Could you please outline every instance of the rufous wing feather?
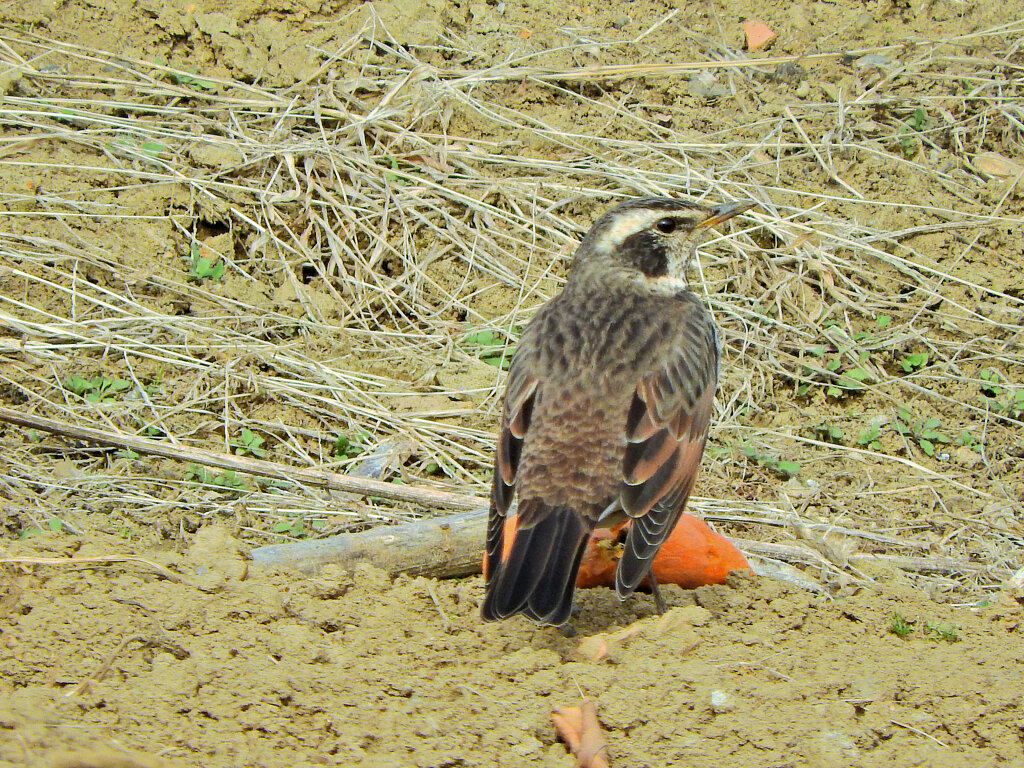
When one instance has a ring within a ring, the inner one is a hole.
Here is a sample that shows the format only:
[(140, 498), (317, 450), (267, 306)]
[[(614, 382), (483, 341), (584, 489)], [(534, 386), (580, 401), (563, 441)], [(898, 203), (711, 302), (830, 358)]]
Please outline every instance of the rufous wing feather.
[(507, 524), (511, 518), (507, 518), (515, 492), (515, 484), (523, 440), (528, 429), (539, 382), (536, 377), (525, 374), (514, 366), (508, 382), (501, 423), (496, 449), (484, 567), (486, 577), (489, 584), (502, 560), (502, 554), (509, 551), (516, 526)]
[(623, 464), (623, 484), (619, 502), (623, 510), (631, 519), (616, 575), (616, 588), (621, 598), (630, 594), (648, 574), (652, 560), (678, 521), (693, 487), (706, 439), (717, 381), (717, 349), (708, 348), (704, 360), (693, 360), (696, 351), (690, 349), (691, 355), (675, 358), (666, 366), (641, 380), (637, 388), (627, 422), (627, 444)]

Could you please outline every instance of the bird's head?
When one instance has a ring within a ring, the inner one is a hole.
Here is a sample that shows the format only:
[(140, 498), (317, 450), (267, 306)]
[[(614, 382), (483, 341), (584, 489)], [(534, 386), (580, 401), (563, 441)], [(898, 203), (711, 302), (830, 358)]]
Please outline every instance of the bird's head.
[(643, 198), (622, 203), (599, 218), (585, 237), (573, 261), (572, 271), (585, 273), (595, 268), (605, 273), (609, 270), (630, 279), (650, 284), (654, 288), (663, 288), (674, 291), (685, 286), (685, 274), (695, 248), (707, 230), (757, 205), (751, 201), (739, 201), (711, 207), (686, 200), (670, 198)]

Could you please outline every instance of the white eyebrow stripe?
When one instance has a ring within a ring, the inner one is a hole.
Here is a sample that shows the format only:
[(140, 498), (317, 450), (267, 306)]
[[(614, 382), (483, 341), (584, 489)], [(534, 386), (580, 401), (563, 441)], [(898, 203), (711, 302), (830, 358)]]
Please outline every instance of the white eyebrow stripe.
[(635, 209), (618, 214), (614, 223), (604, 232), (597, 245), (606, 253), (620, 245), (629, 236), (648, 227), (655, 221), (673, 215), (670, 211), (651, 209)]

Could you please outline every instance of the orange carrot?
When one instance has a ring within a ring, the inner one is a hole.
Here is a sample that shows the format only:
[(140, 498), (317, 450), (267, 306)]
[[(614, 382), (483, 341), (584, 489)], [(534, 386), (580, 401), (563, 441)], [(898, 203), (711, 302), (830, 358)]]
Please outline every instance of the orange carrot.
[[(702, 521), (690, 515), (683, 514), (675, 528), (665, 542), (653, 561), (654, 575), (660, 584), (671, 583), (690, 589), (707, 584), (723, 583), (730, 570), (750, 569), (743, 555), (726, 539), (713, 531)], [(613, 530), (601, 529), (596, 531), (584, 554), (577, 582), (577, 587), (609, 586), (613, 584), (619, 549), (614, 542), (622, 525)]]

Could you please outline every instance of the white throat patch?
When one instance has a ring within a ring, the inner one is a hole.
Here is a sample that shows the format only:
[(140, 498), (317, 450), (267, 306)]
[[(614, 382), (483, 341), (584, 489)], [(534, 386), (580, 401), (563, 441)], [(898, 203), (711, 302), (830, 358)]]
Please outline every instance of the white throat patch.
[(658, 277), (642, 277), (643, 282), (657, 293), (662, 294), (675, 295), (689, 289), (689, 282), (684, 278), (671, 275), (665, 275)]

